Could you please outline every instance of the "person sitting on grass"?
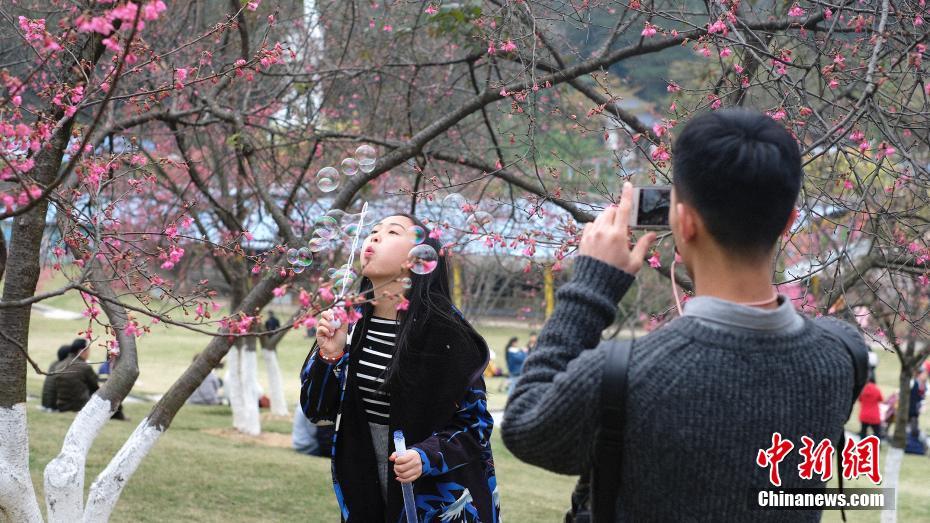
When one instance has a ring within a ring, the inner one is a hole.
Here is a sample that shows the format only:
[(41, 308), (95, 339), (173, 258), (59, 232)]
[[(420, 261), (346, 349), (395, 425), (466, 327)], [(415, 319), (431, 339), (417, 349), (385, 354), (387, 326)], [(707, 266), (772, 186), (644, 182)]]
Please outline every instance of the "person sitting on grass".
[(57, 411), (57, 393), (56, 382), (57, 378), (56, 373), (62, 366), (66, 364), (65, 361), (71, 353), (71, 345), (63, 345), (58, 349), (57, 356), (57, 360), (49, 365), (48, 374), (44, 380), (41, 399), (41, 405), (44, 411)]
[[(678, 252), (694, 283), (694, 297), (688, 301), (682, 316), (631, 343), (620, 471), (615, 521), (820, 521), (821, 509), (801, 509), (788, 512), (755, 509), (749, 501), (749, 489), (772, 489), (771, 468), (757, 464), (759, 452), (772, 447), (775, 432), (800, 448), (802, 436), (839, 445), (853, 400), (854, 366), (844, 344), (820, 323), (797, 313), (789, 298), (777, 294), (772, 282), (777, 243), (793, 225), (802, 178), (799, 144), (783, 126), (763, 114), (742, 110), (725, 110), (703, 114), (688, 122), (675, 142), (669, 223)], [(603, 369), (611, 344), (599, 344), (602, 331), (616, 319), (618, 301), (628, 292), (655, 240), (655, 233), (646, 233), (630, 249), (628, 224), (634, 187), (625, 183), (619, 205), (612, 205), (584, 227), (570, 282), (559, 289), (556, 309), (544, 326), (506, 407), (502, 429), (503, 442), (517, 458), (558, 473), (578, 475), (589, 470), (603, 403), (600, 398)], [(781, 488), (824, 486), (818, 475), (807, 481), (797, 473), (802, 456), (795, 450), (779, 464)], [(862, 345), (855, 348), (866, 352), (864, 341), (853, 326), (828, 318)]]
[(58, 368), (55, 385), (57, 411), (80, 411), (89, 400), (92, 394), (98, 390), (99, 386), (98, 377), (94, 370), (87, 362), (90, 351), (86, 339), (78, 338), (72, 343), (70, 353), (64, 364)]

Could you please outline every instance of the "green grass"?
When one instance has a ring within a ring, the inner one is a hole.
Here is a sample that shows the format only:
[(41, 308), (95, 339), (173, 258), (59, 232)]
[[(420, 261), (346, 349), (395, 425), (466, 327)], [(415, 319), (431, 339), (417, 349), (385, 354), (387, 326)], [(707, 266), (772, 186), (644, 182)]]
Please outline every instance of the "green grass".
[[(287, 448), (272, 447), (217, 435), (216, 431), (231, 427), (231, 416), (227, 407), (185, 407), (128, 484), (113, 516), (113, 521), (162, 521), (185, 520), (208, 521), (333, 521), (338, 519), (331, 484), (328, 460), (299, 455)], [(519, 462), (508, 452), (495, 431), (493, 442), (502, 494), (503, 516), (510, 521), (559, 521), (568, 504), (574, 478), (556, 475)], [(159, 327), (139, 340), (140, 376), (133, 393), (157, 394), (167, 389), (185, 369), (193, 356), (205, 346), (209, 337), (177, 328)], [(899, 490), (899, 521), (930, 521), (930, 460), (908, 454), (903, 461)], [(37, 488), (42, 489), (42, 469), (59, 450), (73, 414), (45, 414), (32, 407), (29, 412), (30, 438), (30, 465)], [(104, 428), (87, 457), (87, 486), (114, 454), (152, 405), (134, 403), (124, 406), (131, 423), (111, 422)], [(30, 332), (30, 354), (43, 366), (51, 362), (59, 345), (70, 342), (77, 332), (87, 326), (86, 321), (50, 320), (34, 312)], [(297, 401), (299, 368), (312, 342), (302, 332), (291, 332), (278, 347), (286, 395), (291, 406)], [(497, 354), (497, 365), (505, 369), (503, 345), (510, 336), (518, 336), (525, 344), (530, 328), (478, 327)], [(886, 396), (895, 390), (897, 382), (897, 360), (892, 353), (881, 354), (877, 381)], [(489, 403), (493, 411), (504, 408), (506, 379), (488, 379)], [(265, 432), (290, 434), (290, 421), (266, 420), (262, 425)], [(81, 311), (80, 298), (73, 295), (53, 299), (47, 304)], [(847, 518), (853, 522), (879, 521), (878, 512), (848, 511)], [(41, 389), (42, 377), (29, 374), (28, 391), (35, 397)], [(824, 512), (824, 521), (840, 521), (839, 512)], [(264, 387), (267, 383), (263, 362), (259, 357), (260, 377)], [(923, 430), (930, 431), (930, 414), (923, 415)], [(103, 359), (103, 349), (96, 349), (92, 362)], [(846, 428), (857, 432), (859, 424), (852, 420)], [(864, 482), (849, 482), (846, 486), (872, 486)]]
[[(333, 493), (328, 459), (300, 455), (288, 448), (278, 448), (232, 440), (204, 431), (229, 428), (231, 416), (228, 407), (185, 407), (128, 483), (111, 521), (155, 522), (168, 521), (238, 522), (259, 521), (339, 521)], [(493, 443), (505, 517), (515, 521), (554, 521), (560, 518), (574, 483), (573, 478), (552, 474), (521, 463), (509, 453), (495, 433)], [(30, 409), (30, 464), (35, 484), (41, 493), (43, 467), (58, 451), (74, 414), (50, 414)], [(109, 422), (94, 443), (87, 461), (87, 486), (130, 434), (136, 422), (144, 417), (150, 407), (143, 404), (127, 404), (124, 408), (133, 423)], [(289, 433), (289, 425), (279, 421), (273, 429)]]

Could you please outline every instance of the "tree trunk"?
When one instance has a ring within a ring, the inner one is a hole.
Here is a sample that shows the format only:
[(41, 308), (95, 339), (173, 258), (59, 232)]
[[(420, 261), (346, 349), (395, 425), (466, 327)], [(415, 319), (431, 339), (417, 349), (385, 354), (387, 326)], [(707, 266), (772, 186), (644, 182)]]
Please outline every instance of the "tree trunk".
[(240, 370), (241, 355), (243, 351), (241, 340), (237, 341), (229, 352), (227, 358), (226, 373), (224, 383), (224, 388), (229, 399), (231, 409), (233, 417), (233, 427), (241, 431), (243, 426), (242, 418), (243, 414), (241, 368)]
[(269, 394), (272, 414), (276, 416), (288, 416), (290, 415), (283, 388), (283, 380), (277, 357), (277, 351), (273, 348), (266, 348), (262, 350), (265, 365), (268, 374)]
[(257, 365), (257, 354), (255, 337), (247, 337), (245, 341), (245, 349), (241, 354), (240, 366), (241, 372), (242, 420), (243, 424), (239, 431), (252, 436), (258, 436), (261, 432), (261, 422), (259, 412), (259, 391)]
[(127, 482), (141, 462), (164, 432), (150, 421), (150, 417), (146, 417), (140, 424), (103, 471), (98, 476), (91, 486), (83, 518), (84, 522), (103, 522), (107, 521)]
[(0, 521), (17, 523), (24, 522), (41, 522), (42, 519), (29, 470), (29, 452), (26, 410), (26, 402), (21, 402), (11, 407), (0, 406), (0, 477)]
[[(26, 419), (26, 372), (31, 306), (0, 308), (0, 373), (0, 428), (5, 431), (0, 436), (0, 473), (0, 514), (8, 514), (11, 521), (32, 521), (41, 519), (28, 465), (29, 452)], [(5, 270), (2, 301), (12, 302), (30, 298), (34, 295), (39, 275), (40, 244), (44, 234), (48, 200), (43, 200), (30, 210), (16, 217), (13, 222), (8, 261)], [(58, 171), (71, 128), (70, 124), (65, 126), (51, 139), (50, 148), (41, 150), (35, 157), (35, 176), (40, 183), (50, 183)]]
[[(61, 452), (46, 467), (44, 473), (45, 495), (48, 517), (51, 522), (71, 522), (82, 518), (85, 508), (83, 499), (86, 456), (96, 437), (134, 385), (139, 373), (135, 338), (125, 332), (129, 319), (124, 308), (117, 301), (118, 297), (108, 283), (109, 279), (97, 258), (93, 256), (90, 274), (93, 287), (103, 299), (100, 304), (115, 334), (120, 351), (119, 355), (111, 360), (111, 375), (105, 384), (94, 394), (74, 419), (65, 438)], [(67, 230), (69, 224), (66, 214), (60, 212), (57, 218), (60, 230)], [(77, 255), (87, 257), (86, 245), (72, 245)]]
[(893, 446), (902, 449), (906, 446), (906, 438), (910, 397), (910, 385), (912, 373), (912, 368), (902, 362), (902, 365), (899, 377), (898, 405), (896, 410), (894, 430), (891, 438)]
[(52, 523), (66, 523), (78, 521), (83, 517), (84, 505), (84, 482), (86, 457), (93, 442), (101, 429), (115, 410), (111, 410), (111, 403), (101, 398), (99, 394), (95, 393), (74, 419), (65, 438), (60, 454), (47, 465), (44, 472), (44, 479), (48, 520)]
[[(154, 406), (148, 417), (144, 419), (110, 463), (98, 476), (91, 486), (85, 511), (85, 521), (104, 521), (109, 517), (125, 485), (137, 469), (142, 460), (169, 426), (174, 417), (187, 399), (228, 352), (235, 338), (224, 336), (216, 336)], [(245, 297), (236, 311), (262, 309), (272, 298), (274, 288), (282, 284), (285, 278), (276, 271), (260, 281)]]

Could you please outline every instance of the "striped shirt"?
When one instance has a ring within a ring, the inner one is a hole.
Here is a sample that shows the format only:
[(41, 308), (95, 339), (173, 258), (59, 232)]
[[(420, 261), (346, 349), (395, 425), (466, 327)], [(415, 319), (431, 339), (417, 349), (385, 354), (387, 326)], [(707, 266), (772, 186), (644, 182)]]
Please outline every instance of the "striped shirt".
[(389, 420), (390, 395), (378, 389), (384, 384), (384, 377), (393, 357), (396, 336), (399, 322), (376, 317), (372, 317), (369, 321), (361, 347), (361, 352), (356, 369), (356, 373), (359, 392), (368, 421), (374, 423), (387, 425)]

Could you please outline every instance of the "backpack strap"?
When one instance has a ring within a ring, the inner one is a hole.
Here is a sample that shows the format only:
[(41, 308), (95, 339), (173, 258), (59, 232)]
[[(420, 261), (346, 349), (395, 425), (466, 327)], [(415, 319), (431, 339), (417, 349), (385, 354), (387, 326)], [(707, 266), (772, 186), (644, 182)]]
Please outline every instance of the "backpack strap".
[(823, 329), (832, 337), (840, 342), (852, 359), (854, 370), (854, 381), (852, 393), (852, 399), (847, 416), (851, 415), (854, 406), (863, 388), (868, 380), (869, 368), (868, 362), (869, 358), (869, 349), (860, 336), (851, 325), (843, 321), (830, 318), (820, 318), (814, 322)]
[[(859, 335), (853, 330), (844, 326), (844, 321), (828, 318), (820, 318), (814, 322), (823, 329), (833, 338), (841, 342), (845, 349), (852, 359), (854, 371), (854, 379), (852, 400), (847, 415), (848, 419), (859, 396), (868, 379), (869, 367), (868, 362), (869, 350)], [(845, 429), (843, 429), (840, 440), (840, 446), (836, 451), (837, 463), (837, 477), (841, 494), (843, 489), (843, 476), (841, 456), (845, 445)], [(845, 510), (841, 509), (841, 515), (842, 521), (846, 522)]]
[(611, 342), (607, 344), (607, 354), (601, 382), (600, 393), (601, 418), (595, 441), (591, 479), (591, 509), (594, 523), (611, 523), (615, 521), (616, 501), (619, 494), (622, 456), (622, 440), (625, 421), (629, 361), (632, 349), (632, 342)]

